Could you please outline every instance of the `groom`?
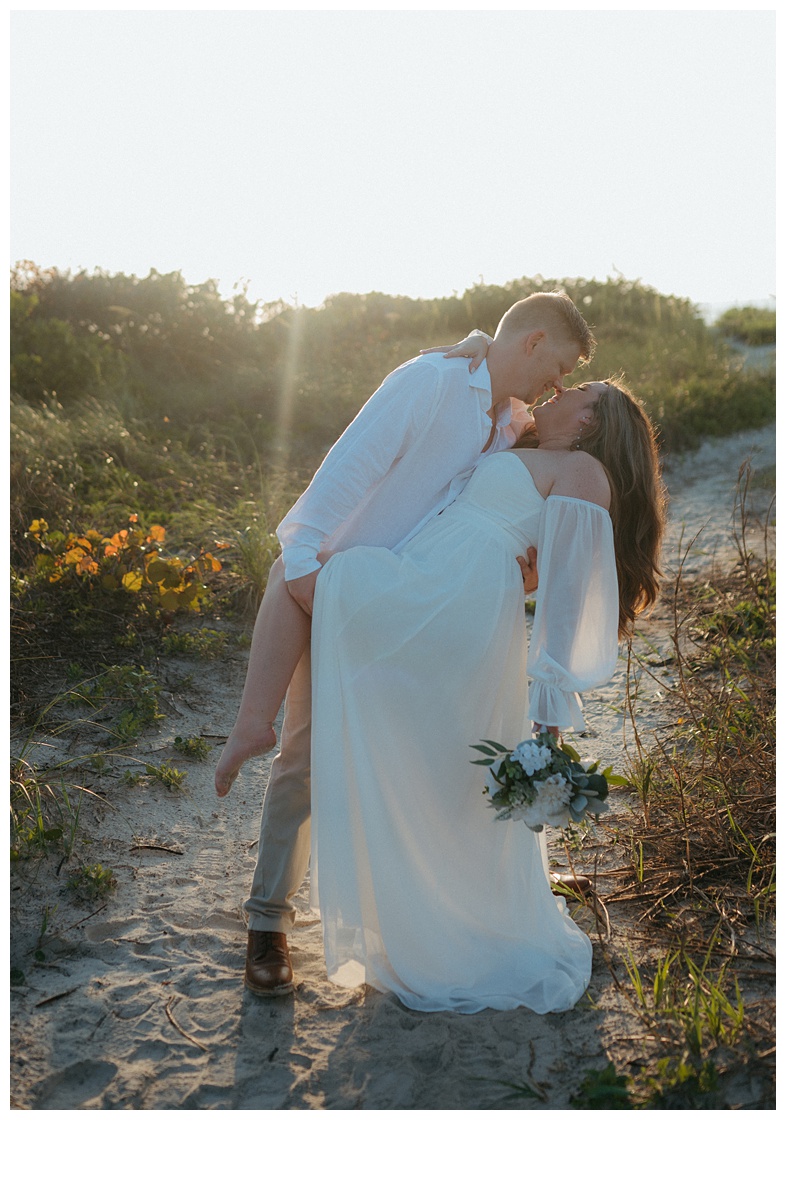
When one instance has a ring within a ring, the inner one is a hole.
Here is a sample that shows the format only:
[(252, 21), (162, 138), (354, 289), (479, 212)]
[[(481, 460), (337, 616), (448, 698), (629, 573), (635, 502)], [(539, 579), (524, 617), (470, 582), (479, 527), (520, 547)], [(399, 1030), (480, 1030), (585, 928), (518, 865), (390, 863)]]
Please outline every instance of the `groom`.
[[(361, 544), (397, 549), (432, 516), (443, 510), (463, 489), (468, 476), (484, 455), (511, 447), (530, 420), (528, 409), (550, 387), (559, 390), (580, 359), (590, 361), (595, 344), (590, 329), (570, 299), (562, 293), (536, 293), (514, 304), (502, 317), (486, 358), (472, 375), (462, 357), (421, 356), (394, 370), (371, 397), (328, 454), (310, 484), (277, 529), (288, 591), (306, 613), (311, 615), (320, 554)], [(292, 898), (305, 878), (310, 852), (310, 752), (311, 722), (310, 655), (303, 656), (288, 690), (279, 752), (273, 763), (263, 805), (257, 864), (246, 905), (249, 931), (245, 973), (245, 986), (259, 996), (284, 995), (295, 988), (286, 937), (296, 918)], [(216, 773), (226, 779), (231, 765), (221, 762)], [(519, 560), (526, 581), (525, 558)]]

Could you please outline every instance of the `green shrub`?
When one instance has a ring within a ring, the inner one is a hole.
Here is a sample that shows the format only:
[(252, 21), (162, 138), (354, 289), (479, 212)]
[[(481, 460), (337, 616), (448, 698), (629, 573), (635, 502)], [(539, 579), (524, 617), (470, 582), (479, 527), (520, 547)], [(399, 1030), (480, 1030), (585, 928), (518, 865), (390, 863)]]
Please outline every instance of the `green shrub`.
[(90, 902), (108, 895), (117, 887), (117, 880), (110, 868), (106, 868), (99, 864), (95, 864), (91, 866), (83, 866), (70, 877), (67, 887), (74, 892), (79, 899)]
[(122, 743), (133, 741), (144, 729), (164, 718), (159, 706), (161, 685), (157, 678), (142, 666), (115, 664), (91, 679), (71, 689), (62, 699), (72, 703), (82, 704), (92, 709), (92, 722), (105, 724), (112, 735)]
[(132, 787), (145, 778), (151, 778), (161, 783), (169, 790), (181, 790), (187, 777), (187, 772), (172, 768), (170, 761), (159, 766), (147, 763), (143, 772), (137, 772), (125, 771), (125, 782)]
[(776, 344), (776, 310), (750, 306), (727, 309), (717, 320), (716, 327), (722, 336), (741, 341), (751, 346)]
[(201, 629), (196, 631), (168, 632), (162, 638), (162, 649), (167, 654), (191, 656), (206, 659), (212, 659), (220, 657), (225, 650), (228, 638), (227, 632), (211, 629)]
[(99, 394), (106, 385), (117, 383), (121, 377), (122, 363), (119, 353), (96, 333), (75, 328), (66, 320), (55, 317), (42, 318), (38, 315), (39, 297), (34, 293), (23, 293), (12, 289), (10, 300), (10, 325), (11, 343), (10, 378), (11, 390), (33, 404), (53, 400), (70, 403), (88, 394)]
[(176, 751), (185, 756), (201, 762), (206, 761), (210, 753), (210, 744), (202, 737), (197, 736), (187, 737), (175, 736), (173, 745)]

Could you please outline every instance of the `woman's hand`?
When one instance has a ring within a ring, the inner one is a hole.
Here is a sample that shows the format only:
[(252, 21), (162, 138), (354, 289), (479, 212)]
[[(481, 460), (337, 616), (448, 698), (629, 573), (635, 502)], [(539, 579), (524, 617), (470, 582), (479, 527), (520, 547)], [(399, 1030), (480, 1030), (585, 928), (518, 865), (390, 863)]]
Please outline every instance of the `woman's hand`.
[[(559, 739), (560, 733), (559, 727), (547, 726), (545, 731), (553, 735)], [(534, 722), (532, 727), (534, 736), (544, 731), (544, 727), (538, 722)]]
[(539, 580), (537, 566), (537, 549), (533, 547), (529, 547), (525, 555), (518, 556), (517, 561), (521, 570), (525, 594), (531, 593), (537, 590)]
[(471, 359), (469, 369), (472, 374), (480, 365), (486, 356), (489, 347), (494, 340), (480, 331), (474, 331), (460, 342), (452, 345), (440, 346), (421, 350), (419, 354), (424, 354), (442, 352), (446, 358), (459, 357), (467, 357)]

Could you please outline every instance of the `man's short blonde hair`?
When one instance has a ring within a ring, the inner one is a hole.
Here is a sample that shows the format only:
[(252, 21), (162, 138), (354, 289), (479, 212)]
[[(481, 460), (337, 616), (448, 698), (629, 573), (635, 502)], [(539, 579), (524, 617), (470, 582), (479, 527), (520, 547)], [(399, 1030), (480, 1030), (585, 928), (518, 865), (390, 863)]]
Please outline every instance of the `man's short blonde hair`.
[(597, 344), (586, 322), (570, 298), (564, 292), (538, 292), (515, 303), (501, 318), (495, 336), (513, 337), (542, 328), (548, 333), (565, 338), (579, 347), (581, 360), (589, 362)]

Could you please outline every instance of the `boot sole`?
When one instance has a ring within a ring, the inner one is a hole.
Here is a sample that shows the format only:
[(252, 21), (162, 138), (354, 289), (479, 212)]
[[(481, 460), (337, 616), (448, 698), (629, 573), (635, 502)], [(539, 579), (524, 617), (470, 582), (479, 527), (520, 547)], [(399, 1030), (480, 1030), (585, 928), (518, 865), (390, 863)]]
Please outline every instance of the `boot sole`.
[(244, 984), (246, 989), (250, 991), (255, 995), (261, 997), (276, 997), (291, 994), (295, 989), (294, 982), (277, 985), (273, 987), (264, 988), (250, 982), (244, 977)]

